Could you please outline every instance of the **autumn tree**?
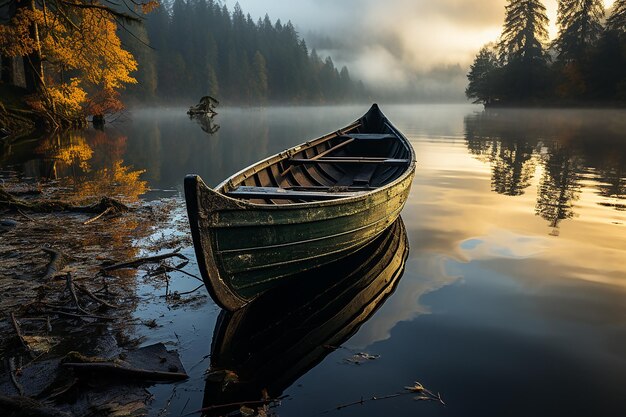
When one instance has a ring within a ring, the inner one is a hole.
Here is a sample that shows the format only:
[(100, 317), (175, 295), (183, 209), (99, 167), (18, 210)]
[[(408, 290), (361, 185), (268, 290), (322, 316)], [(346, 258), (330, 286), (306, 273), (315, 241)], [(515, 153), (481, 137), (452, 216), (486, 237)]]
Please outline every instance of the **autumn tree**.
[(116, 31), (126, 23), (140, 21), (140, 13), (148, 12), (158, 4), (153, 0), (147, 3), (132, 2), (128, 4), (132, 14), (122, 13), (105, 1), (54, 0), (38, 3), (34, 0), (20, 0), (15, 14), (7, 25), (0, 26), (0, 53), (4, 56), (23, 58), (27, 92), (35, 94), (30, 101), (34, 108), (53, 115), (55, 119), (63, 121), (80, 118), (85, 109), (93, 115), (121, 108), (117, 92), (127, 84), (137, 82), (130, 74), (137, 68), (136, 61), (130, 53), (123, 48)]

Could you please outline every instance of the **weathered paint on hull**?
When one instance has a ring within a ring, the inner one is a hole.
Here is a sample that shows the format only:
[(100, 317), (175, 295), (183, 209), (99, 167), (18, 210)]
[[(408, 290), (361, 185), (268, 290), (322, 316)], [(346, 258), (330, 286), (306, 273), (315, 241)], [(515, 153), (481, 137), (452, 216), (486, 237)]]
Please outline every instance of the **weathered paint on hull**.
[[(386, 118), (375, 103), (363, 117), (343, 129), (297, 146), (267, 158), (235, 174), (214, 189), (208, 188), (196, 174), (185, 178), (185, 196), (198, 264), (209, 293), (220, 306), (228, 310), (237, 310), (265, 291), (293, 278), (297, 273), (329, 263), (353, 253), (380, 234), (397, 219), (407, 199), (415, 170), (415, 154), (408, 141)], [(319, 200), (320, 188), (324, 197)], [(298, 164), (304, 161), (307, 167)]]
[[(236, 200), (226, 198), (208, 187), (197, 177), (189, 177), (186, 181), (186, 195), (192, 194), (188, 188), (195, 188), (198, 202), (211, 215), (198, 220), (202, 238), (207, 242), (202, 246), (209, 249), (202, 257), (208, 273), (220, 277), (221, 284), (227, 286), (238, 306), (244, 304), (265, 290), (280, 285), (280, 281), (296, 273), (322, 265), (349, 255), (377, 236), (398, 218), (408, 196), (413, 175), (409, 175), (395, 187), (380, 190), (364, 196), (327, 202), (323, 207), (300, 204), (285, 206), (259, 206), (252, 210), (241, 210)], [(214, 287), (214, 283), (207, 283), (207, 287)]]

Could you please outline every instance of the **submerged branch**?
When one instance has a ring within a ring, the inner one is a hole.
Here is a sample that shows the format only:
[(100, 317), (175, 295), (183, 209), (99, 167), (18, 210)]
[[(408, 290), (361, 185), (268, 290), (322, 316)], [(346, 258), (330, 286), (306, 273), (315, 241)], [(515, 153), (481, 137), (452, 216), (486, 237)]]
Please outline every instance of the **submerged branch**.
[(48, 280), (54, 276), (60, 269), (62, 269), (67, 260), (67, 256), (63, 253), (57, 250), (51, 248), (43, 247), (41, 249), (49, 255), (50, 255), (50, 261), (46, 269), (46, 271), (43, 277), (43, 280)]
[(126, 268), (135, 268), (144, 264), (157, 262), (168, 258), (177, 257), (184, 260), (188, 260), (187, 257), (177, 252), (173, 252), (165, 254), (135, 259), (130, 261), (125, 262), (112, 265), (102, 268), (105, 271), (109, 271)]
[(157, 371), (121, 366), (114, 363), (108, 363), (100, 362), (98, 363), (64, 363), (63, 366), (72, 368), (76, 371), (93, 372), (101, 374), (107, 374), (122, 377), (137, 379), (156, 381), (178, 381), (188, 379), (189, 377), (186, 373), (178, 372), (171, 372)]

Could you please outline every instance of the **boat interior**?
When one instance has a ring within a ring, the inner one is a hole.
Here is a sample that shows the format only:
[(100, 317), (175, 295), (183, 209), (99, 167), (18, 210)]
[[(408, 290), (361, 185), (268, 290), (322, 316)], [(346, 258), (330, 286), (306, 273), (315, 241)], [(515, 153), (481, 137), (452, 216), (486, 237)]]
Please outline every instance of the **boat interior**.
[(411, 163), (411, 151), (406, 143), (381, 113), (369, 111), (363, 118), (344, 129), (296, 148), (287, 154), (282, 154), (261, 164), (253, 166), (232, 178), (220, 191), (231, 197), (259, 204), (289, 204), (316, 201), (330, 200), (355, 196), (390, 183), (402, 175)]

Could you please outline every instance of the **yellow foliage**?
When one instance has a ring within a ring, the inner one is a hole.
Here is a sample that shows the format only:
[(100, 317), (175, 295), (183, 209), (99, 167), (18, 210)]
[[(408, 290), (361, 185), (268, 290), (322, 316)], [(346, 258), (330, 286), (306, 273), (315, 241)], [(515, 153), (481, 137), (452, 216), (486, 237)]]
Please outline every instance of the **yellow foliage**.
[(71, 25), (50, 11), (45, 18), (42, 11), (38, 10), (35, 15), (40, 27), (40, 34), (42, 53), (51, 64), (57, 67), (58, 71), (79, 70), (86, 82), (105, 89), (110, 88), (114, 89), (122, 87), (127, 83), (136, 83), (135, 79), (130, 76), (131, 72), (137, 69), (137, 63), (132, 55), (122, 48), (120, 40), (116, 33), (116, 25), (111, 15), (99, 9), (79, 9), (74, 11), (74, 17)]
[[(113, 16), (101, 8), (99, 2), (89, 3), (95, 8), (71, 7), (72, 2), (83, 5), (79, 0), (69, 0), (65, 2), (68, 6), (61, 9), (47, 8), (45, 12), (38, 8), (34, 10), (20, 9), (8, 25), (0, 25), (0, 53), (11, 56), (24, 56), (34, 52), (37, 45), (31, 37), (31, 27), (38, 27), (41, 55), (44, 61), (49, 98), (58, 110), (67, 113), (78, 113), (87, 99), (87, 92), (109, 91), (121, 88), (126, 84), (137, 82), (130, 74), (137, 69), (137, 63), (132, 54), (122, 48), (121, 42), (116, 33), (117, 26)], [(145, 4), (146, 10), (150, 10), (157, 6), (151, 1)], [(74, 77), (68, 82), (64, 77), (69, 71)], [(109, 93), (108, 97), (115, 96)]]
[(77, 144), (73, 144), (58, 151), (54, 156), (55, 159), (59, 160), (69, 166), (75, 162), (84, 172), (89, 171), (90, 167), (88, 161), (93, 157), (93, 151), (86, 143), (81, 143)]
[(150, 0), (145, 3), (143, 3), (139, 5), (142, 13), (146, 14), (151, 12), (160, 6), (159, 2), (155, 0)]
[(72, 131), (68, 133), (69, 138), (63, 138), (56, 136), (51, 137), (47, 140), (41, 142), (35, 151), (67, 166), (78, 166), (82, 171), (87, 172), (91, 169), (89, 162), (92, 158), (94, 154), (92, 147), (86, 142), (85, 137), (76, 132)]
[(56, 105), (61, 107), (65, 112), (72, 113), (77, 113), (81, 111), (81, 105), (86, 101), (87, 93), (79, 87), (81, 81), (77, 78), (72, 78), (69, 83), (62, 83), (50, 85), (48, 89), (48, 93), (50, 98)]
[(14, 57), (27, 55), (34, 51), (36, 44), (34, 40), (30, 37), (30, 25), (33, 20), (33, 12), (26, 9), (19, 9), (8, 25), (4, 25), (0, 24), (0, 50), (3, 55)]
[(82, 197), (95, 197), (101, 195), (113, 195), (125, 202), (135, 202), (139, 200), (139, 196), (143, 194), (149, 189), (146, 181), (139, 179), (146, 170), (132, 170), (131, 167), (124, 166), (122, 160), (113, 161), (113, 166), (110, 168), (105, 168), (96, 172), (93, 180), (80, 183), (78, 187), (77, 194)]

